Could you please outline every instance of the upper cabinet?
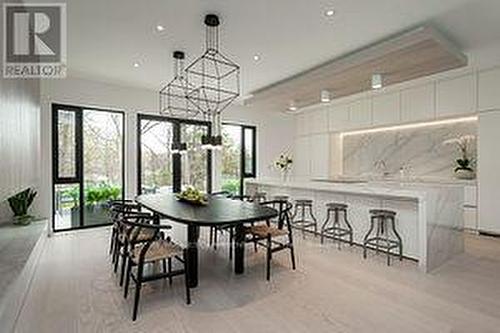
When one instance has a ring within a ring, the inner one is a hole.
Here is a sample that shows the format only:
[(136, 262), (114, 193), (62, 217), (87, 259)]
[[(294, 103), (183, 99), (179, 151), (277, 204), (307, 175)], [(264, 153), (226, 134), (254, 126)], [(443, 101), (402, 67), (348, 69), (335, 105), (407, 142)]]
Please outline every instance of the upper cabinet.
[(475, 76), (471, 74), (468, 75), (448, 80), (439, 81), (437, 84), (436, 106), (436, 113), (437, 117), (445, 117), (471, 113), (475, 112)]
[(334, 132), (338, 132), (343, 131), (349, 128), (349, 109), (347, 103), (342, 105), (336, 105), (332, 106), (329, 110), (328, 118), (329, 122), (329, 131)]
[(479, 111), (491, 110), (500, 109), (500, 67), (495, 69), (481, 72), (478, 77), (479, 92), (478, 101), (479, 107)]
[(420, 121), (432, 119), (435, 117), (435, 83), (425, 85), (412, 88), (401, 91), (401, 116), (402, 122), (407, 122)]
[(299, 114), (295, 116), (295, 132), (296, 136), (301, 136), (306, 134), (306, 130), (304, 122), (304, 116), (303, 114)]
[(368, 98), (364, 98), (351, 103), (348, 105), (349, 111), (349, 123), (351, 128), (359, 128), (368, 127), (372, 125), (372, 119), (371, 104)]
[(310, 123), (310, 133), (313, 134), (322, 133), (326, 133), (328, 130), (328, 116), (326, 107), (321, 107), (321, 108), (310, 113), (309, 117), (305, 120)]
[(310, 141), (311, 141), (310, 137), (300, 137), (296, 138), (294, 148), (294, 155), (293, 153), (294, 159), (293, 170), (294, 176), (301, 177), (305, 177), (310, 175), (310, 161), (312, 156), (311, 153)]
[(372, 107), (373, 125), (376, 126), (394, 124), (400, 123), (400, 119), (401, 101), (399, 92), (395, 92), (393, 93), (383, 94), (374, 96), (372, 100)]
[(309, 155), (310, 159), (310, 176), (313, 178), (329, 178), (329, 164), (330, 160), (329, 155), (329, 142), (330, 136), (327, 134), (311, 135), (309, 144), (310, 146), (310, 151)]

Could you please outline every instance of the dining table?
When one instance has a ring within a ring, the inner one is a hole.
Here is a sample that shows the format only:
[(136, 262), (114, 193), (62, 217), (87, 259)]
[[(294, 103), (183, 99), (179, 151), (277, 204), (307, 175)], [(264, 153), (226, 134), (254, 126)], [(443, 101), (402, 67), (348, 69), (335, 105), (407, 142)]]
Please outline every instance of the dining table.
[(144, 194), (136, 197), (136, 201), (155, 215), (158, 222), (163, 221), (171, 221), (187, 225), (187, 252), (188, 286), (193, 288), (198, 286), (198, 244), (201, 227), (234, 227), (234, 274), (244, 274), (245, 232), (245, 225), (278, 217), (278, 212), (273, 208), (255, 203), (232, 199), (224, 197), (208, 195), (205, 204), (187, 202), (179, 199), (175, 193), (162, 193), (160, 194)]

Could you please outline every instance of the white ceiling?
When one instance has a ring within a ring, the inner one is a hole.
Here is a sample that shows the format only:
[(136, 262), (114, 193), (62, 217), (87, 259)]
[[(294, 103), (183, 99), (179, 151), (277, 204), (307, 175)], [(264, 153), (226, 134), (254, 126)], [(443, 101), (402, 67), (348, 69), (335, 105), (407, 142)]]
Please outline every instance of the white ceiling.
[[(222, 19), (221, 34), (221, 52), (241, 65), (243, 94), (247, 93), (398, 32), (424, 22), (432, 21), (465, 51), (471, 48), (485, 47), (500, 42), (500, 0), (223, 0), (67, 0), (68, 24), (68, 72), (70, 76), (87, 78), (123, 85), (153, 89), (157, 89), (172, 77), (172, 66), (171, 53), (178, 49), (186, 51), (188, 63), (201, 54), (204, 46), (203, 15), (209, 12), (219, 13)], [(337, 13), (331, 18), (327, 18), (323, 11), (333, 7)], [(155, 32), (156, 24), (162, 24), (166, 29), (162, 34)], [(262, 57), (258, 63), (252, 59), (256, 52)], [(138, 69), (132, 66), (137, 60), (141, 65)]]

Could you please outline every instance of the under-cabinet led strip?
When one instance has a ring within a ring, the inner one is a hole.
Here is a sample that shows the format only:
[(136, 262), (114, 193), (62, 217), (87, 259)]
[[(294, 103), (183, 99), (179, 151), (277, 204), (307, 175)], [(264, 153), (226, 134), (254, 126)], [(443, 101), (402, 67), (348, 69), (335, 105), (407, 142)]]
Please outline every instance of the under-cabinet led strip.
[(478, 117), (476, 116), (468, 116), (470, 117), (455, 118), (451, 119), (439, 120), (427, 122), (416, 123), (383, 127), (361, 130), (349, 131), (340, 133), (341, 137), (354, 135), (358, 135), (374, 133), (389, 131), (403, 130), (434, 126), (473, 121), (477, 121)]

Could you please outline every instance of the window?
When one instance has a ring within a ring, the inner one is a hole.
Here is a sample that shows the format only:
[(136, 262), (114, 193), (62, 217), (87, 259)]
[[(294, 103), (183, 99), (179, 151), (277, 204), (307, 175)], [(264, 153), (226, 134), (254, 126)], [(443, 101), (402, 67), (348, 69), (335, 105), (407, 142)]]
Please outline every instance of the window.
[[(201, 136), (210, 133), (210, 123), (201, 121), (171, 118), (162, 116), (139, 114), (138, 119), (138, 194), (165, 192), (179, 192), (188, 186), (192, 186), (207, 193), (211, 191), (211, 152), (201, 149)], [(172, 144), (185, 144), (188, 150), (182, 154), (172, 154)]]
[(223, 144), (222, 157), (221, 190), (227, 191), (234, 194), (242, 194), (244, 191), (244, 178), (251, 178), (256, 176), (256, 128), (252, 126), (232, 124), (224, 124), (222, 128)]
[(109, 200), (123, 198), (124, 189), (124, 113), (118, 111), (104, 110), (65, 105), (53, 104), (53, 156), (53, 230), (58, 231), (82, 228), (109, 224), (108, 204)]

